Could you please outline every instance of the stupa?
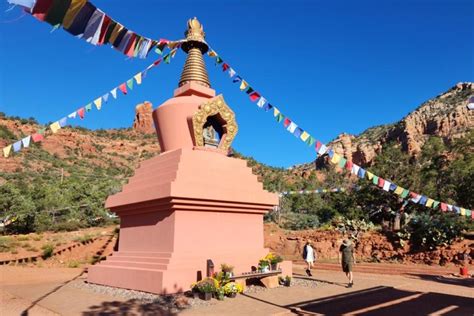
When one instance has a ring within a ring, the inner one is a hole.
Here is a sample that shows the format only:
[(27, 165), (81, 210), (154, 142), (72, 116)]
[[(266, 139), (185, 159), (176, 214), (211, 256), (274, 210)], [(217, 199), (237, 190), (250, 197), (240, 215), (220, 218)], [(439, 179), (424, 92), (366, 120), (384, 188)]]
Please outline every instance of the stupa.
[(120, 192), (107, 198), (106, 207), (117, 214), (121, 219), (118, 250), (105, 260), (89, 268), (88, 282), (161, 294), (185, 291), (201, 276), (206, 277), (207, 261), (212, 260), (217, 271), (221, 263), (233, 264), (235, 273), (250, 271), (269, 250), (264, 248), (263, 215), (278, 204), (278, 195), (265, 191), (245, 160), (229, 157), (230, 147), (238, 129), (234, 113), (226, 103), (222, 95), (217, 95), (211, 88), (203, 57), (208, 50), (202, 25), (195, 18), (188, 21), (185, 41), (181, 46), (187, 56), (178, 87), (174, 92), (174, 96), (165, 102), (152, 113), (162, 153), (142, 163)]

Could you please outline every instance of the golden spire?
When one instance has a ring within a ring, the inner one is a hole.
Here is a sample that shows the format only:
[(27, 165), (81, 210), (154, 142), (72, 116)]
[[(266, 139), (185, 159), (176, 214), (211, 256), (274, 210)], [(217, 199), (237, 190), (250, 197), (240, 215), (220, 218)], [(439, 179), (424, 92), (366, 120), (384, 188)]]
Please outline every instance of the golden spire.
[(188, 54), (181, 76), (179, 83), (179, 87), (188, 82), (195, 82), (206, 87), (210, 87), (210, 83), (205, 65), (204, 60), (202, 55), (206, 53), (209, 48), (205, 40), (205, 34), (201, 25), (197, 18), (193, 18), (188, 21), (188, 28), (185, 33), (186, 37), (186, 41), (181, 46), (184, 51)]

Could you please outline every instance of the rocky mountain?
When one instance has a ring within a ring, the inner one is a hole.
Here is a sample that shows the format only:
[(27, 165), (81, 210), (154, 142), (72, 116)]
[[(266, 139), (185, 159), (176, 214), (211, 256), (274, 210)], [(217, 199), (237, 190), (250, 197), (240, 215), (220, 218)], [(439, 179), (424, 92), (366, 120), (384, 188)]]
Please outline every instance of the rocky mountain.
[(147, 101), (136, 106), (136, 112), (133, 127), (134, 130), (145, 134), (154, 134), (155, 130), (153, 121), (152, 117), (153, 107), (151, 103)]
[(468, 110), (466, 103), (469, 96), (474, 94), (474, 83), (468, 82), (457, 84), (446, 92), (424, 103), (397, 123), (370, 128), (359, 135), (341, 134), (330, 144), (336, 151), (360, 165), (366, 166), (372, 164), (376, 156), (381, 153), (384, 144), (395, 142), (399, 144), (403, 150), (412, 156), (417, 157), (426, 141), (431, 136), (437, 136), (448, 142), (461, 137), (474, 128), (474, 111)]

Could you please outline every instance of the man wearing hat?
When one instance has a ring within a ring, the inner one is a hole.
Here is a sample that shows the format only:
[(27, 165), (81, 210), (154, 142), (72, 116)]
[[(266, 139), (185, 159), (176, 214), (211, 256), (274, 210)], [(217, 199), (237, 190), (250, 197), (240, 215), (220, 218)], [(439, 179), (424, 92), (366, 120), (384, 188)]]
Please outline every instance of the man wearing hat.
[[(347, 287), (350, 288), (353, 286), (353, 280), (352, 267), (356, 262), (354, 252), (354, 248), (352, 243), (350, 239), (344, 239), (341, 246), (340, 247), (338, 255), (338, 259), (340, 264), (342, 264), (342, 268), (343, 272), (345, 272), (349, 280), (349, 283)], [(342, 256), (342, 260), (341, 262), (341, 258), (340, 253)]]

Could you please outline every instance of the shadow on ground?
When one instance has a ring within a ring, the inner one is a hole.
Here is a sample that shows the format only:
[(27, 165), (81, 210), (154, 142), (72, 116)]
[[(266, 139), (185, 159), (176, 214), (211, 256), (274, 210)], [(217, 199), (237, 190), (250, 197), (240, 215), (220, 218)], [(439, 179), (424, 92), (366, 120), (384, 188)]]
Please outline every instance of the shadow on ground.
[(406, 291), (397, 289), (390, 287), (378, 287), (374, 288), (350, 293), (346, 295), (339, 295), (309, 302), (303, 302), (297, 305), (285, 306), (297, 314), (303, 314), (307, 315), (313, 313), (328, 315), (337, 315), (348, 314), (368, 316), (385, 315), (383, 316), (400, 315), (454, 315), (458, 316), (467, 315), (471, 316), (474, 309), (474, 300), (469, 298), (437, 293), (426, 293)]
[(103, 302), (101, 305), (91, 306), (88, 311), (82, 313), (83, 316), (92, 316), (115, 315), (146, 315), (144, 316), (153, 315), (162, 316), (177, 315), (179, 312), (173, 312), (169, 311), (174, 307), (174, 301), (164, 302), (158, 302), (144, 303), (142, 300), (132, 299), (125, 302), (115, 301), (107, 302)]
[(470, 287), (470, 288), (474, 288), (474, 278), (456, 278), (440, 276), (436, 276), (423, 274), (409, 274), (409, 276), (418, 278), (424, 280), (429, 281), (446, 284), (447, 284)]

